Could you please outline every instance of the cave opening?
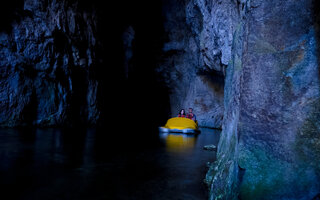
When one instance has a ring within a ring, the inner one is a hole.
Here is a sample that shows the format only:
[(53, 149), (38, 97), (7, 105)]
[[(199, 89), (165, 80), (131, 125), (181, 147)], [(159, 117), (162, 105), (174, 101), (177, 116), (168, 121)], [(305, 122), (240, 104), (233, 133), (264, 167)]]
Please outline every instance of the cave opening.
[[(202, 39), (199, 35), (204, 27), (203, 17), (198, 6), (190, 6), (190, 2), (184, 1), (173, 2), (158, 0), (151, 3), (146, 1), (134, 2), (124, 0), (110, 4), (112, 11), (106, 14), (103, 10), (98, 23), (102, 26), (98, 36), (102, 41), (104, 60), (104, 65), (109, 67), (101, 66), (97, 73), (102, 84), (99, 94), (101, 99), (100, 104), (102, 112), (102, 121), (109, 120), (110, 116), (116, 120), (128, 116), (132, 116), (126, 122), (132, 127), (142, 122), (151, 128), (155, 128), (165, 123), (167, 119), (176, 115), (180, 109), (192, 107), (197, 115), (200, 126), (221, 129), (223, 112), (224, 64), (222, 64), (222, 52), (214, 54), (205, 47), (201, 47)], [(214, 45), (218, 46), (221, 41), (215, 40)], [(112, 77), (107, 75), (112, 73)]]
[[(129, 199), (133, 196), (137, 199), (204, 199), (208, 188), (199, 184), (206, 172), (205, 163), (212, 160), (206, 180), (210, 188), (209, 199), (236, 197), (243, 199), (272, 198), (317, 199), (319, 195), (319, 155), (320, 63), (320, 4), (318, 0), (293, 1), (249, 1), (168, 0), (140, 1), (124, 0), (105, 2), (98, 0), (12, 0), (0, 7), (0, 127), (15, 127), (11, 129), (0, 129), (0, 184), (5, 193), (17, 199), (47, 198), (49, 192), (53, 199), (78, 199), (82, 197), (89, 199)], [(176, 116), (180, 109), (193, 108), (203, 132), (195, 137), (173, 135), (161, 137), (157, 128), (164, 124), (168, 118)], [(204, 145), (218, 142), (218, 161), (215, 165), (215, 154), (203, 150)], [(33, 129), (14, 129), (21, 126)]]
[(102, 108), (103, 116), (102, 121), (109, 120), (111, 116), (113, 122), (119, 126), (125, 121), (128, 127), (134, 127), (141, 123), (148, 128), (155, 128), (166, 121), (170, 114), (169, 95), (169, 91), (162, 79), (161, 75), (157, 73), (156, 68), (158, 67), (161, 57), (164, 35), (162, 9), (161, 1), (156, 1), (151, 3), (146, 1), (137, 2), (127, 1), (120, 1), (116, 3), (111, 3), (112, 11), (107, 14), (102, 13), (101, 24), (108, 26), (101, 28), (100, 37), (102, 40), (103, 52), (106, 56), (105, 62), (105, 66), (101, 66), (100, 71), (97, 73), (102, 84), (100, 91), (100, 98), (103, 99), (100, 104)]
[[(204, 65), (201, 60), (201, 52), (198, 35), (203, 26), (203, 21), (200, 8), (189, 6), (190, 17), (186, 8), (190, 1), (176, 1), (157, 0), (150, 2), (146, 0), (138, 1), (122, 0), (105, 3), (98, 0), (87, 1), (73, 0), (52, 1), (48, 0), (15, 0), (10, 3), (6, 14), (1, 13), (2, 18), (8, 18), (2, 22), (0, 38), (0, 71), (2, 72), (0, 82), (0, 125), (6, 127), (28, 126), (32, 129), (0, 129), (0, 135), (5, 148), (0, 148), (0, 171), (1, 178), (0, 183), (6, 191), (4, 195), (11, 194), (14, 199), (24, 199), (45, 198), (49, 192), (53, 199), (64, 197), (71, 199), (85, 198), (90, 199), (131, 199), (134, 195), (135, 199), (169, 199), (174, 195), (178, 198), (204, 199), (207, 195), (206, 185), (198, 183), (203, 179), (208, 161), (213, 162), (215, 157), (212, 153), (204, 150), (203, 145), (217, 145), (220, 130), (202, 128), (201, 135), (159, 135), (158, 127), (164, 125), (168, 118), (176, 116), (178, 109), (193, 107), (202, 126), (212, 127), (214, 122), (219, 125), (224, 82), (222, 74), (214, 69), (200, 70)], [(219, 104), (217, 111), (211, 112), (211, 108)], [(217, 93), (220, 98), (210, 101)], [(164, 188), (159, 198), (159, 188)], [(29, 173), (33, 174), (32, 178), (26, 177)], [(173, 182), (173, 187), (167, 184)]]
[[(7, 79), (3, 79), (3, 85), (11, 81), (10, 70), (23, 68), (27, 65), (32, 67), (34, 93), (40, 101), (35, 113), (27, 124), (43, 126), (76, 126), (104, 125), (111, 122), (116, 126), (121, 126), (123, 120), (131, 127), (145, 119), (144, 124), (154, 128), (164, 124), (167, 119), (176, 115), (180, 109), (192, 107), (199, 117), (198, 122), (202, 127), (221, 128), (221, 124), (223, 109), (223, 99), (224, 75), (221, 71), (221, 52), (211, 56), (211, 49), (203, 45), (199, 35), (204, 26), (204, 20), (199, 6), (190, 4), (187, 0), (174, 2), (161, 0), (151, 2), (145, 1), (134, 2), (127, 0), (109, 2), (107, 6), (99, 0), (87, 1), (66, 0), (57, 3), (49, 1), (16, 0), (11, 2), (1, 15), (6, 16), (6, 20), (1, 20), (1, 34), (2, 47), (4, 57), (1, 70), (7, 72)], [(22, 120), (18, 118), (25, 115), (23, 107), (31, 103), (25, 102), (19, 109), (12, 111), (8, 108), (8, 112), (17, 112), (18, 119), (14, 119), (10, 126), (18, 125)], [(8, 117), (4, 117), (0, 123), (4, 126), (8, 126)], [(9, 100), (3, 102), (3, 106), (10, 104)], [(20, 75), (24, 76), (25, 70), (21, 70)], [(13, 92), (15, 88), (11, 87), (8, 93)], [(16, 94), (15, 99), (21, 101), (20, 97)], [(213, 45), (218, 45), (219, 41), (215, 41)], [(25, 80), (20, 84), (28, 84)]]

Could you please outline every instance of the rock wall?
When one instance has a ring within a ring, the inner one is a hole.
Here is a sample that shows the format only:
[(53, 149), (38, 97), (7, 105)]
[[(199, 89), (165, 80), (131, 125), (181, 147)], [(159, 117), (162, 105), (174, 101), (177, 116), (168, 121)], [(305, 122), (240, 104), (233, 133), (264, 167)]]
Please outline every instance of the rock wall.
[(151, 114), (149, 106), (158, 111), (154, 118), (149, 118), (145, 123), (156, 127), (163, 123), (168, 117), (169, 109), (167, 91), (155, 71), (163, 42), (161, 38), (163, 34), (163, 22), (161, 16), (161, 0), (156, 0), (151, 4), (147, 1), (134, 2), (129, 0), (112, 1), (106, 4), (102, 1), (96, 0), (89, 1), (83, 0), (12, 0), (8, 5), (0, 8), (2, 19), (0, 23), (0, 71), (1, 75), (0, 84), (0, 126), (45, 126), (94, 125), (99, 124), (104, 125), (112, 120), (113, 126), (123, 126), (124, 113), (128, 116), (135, 114), (135, 119), (128, 117), (124, 120), (128, 128), (140, 122), (142, 118)]
[[(206, 178), (210, 191), (210, 199), (312, 199), (320, 193), (320, 127), (319, 120), (320, 116), (319, 27), (319, 3), (314, 0), (297, 1), (293, 0), (280, 1), (244, 0), (201, 0), (157, 1), (158, 5), (143, 12), (146, 1), (136, 5), (137, 11), (131, 8), (132, 2), (122, 11), (122, 2), (110, 4), (108, 8), (97, 11), (91, 2), (68, 0), (57, 1), (15, 0), (8, 9), (0, 14), (2, 18), (7, 17), (0, 28), (0, 126), (38, 125), (42, 126), (76, 124), (95, 124), (102, 118), (112, 117), (117, 119), (125, 114), (135, 113), (134, 126), (144, 116), (155, 115), (158, 119), (150, 118), (147, 124), (158, 125), (161, 119), (165, 119), (169, 106), (174, 117), (181, 108), (193, 107), (201, 126), (223, 128), (218, 148), (217, 161), (211, 165)], [(162, 5), (163, 20), (155, 11)], [(142, 21), (151, 16), (152, 23)], [(100, 30), (106, 24), (109, 29)], [(151, 109), (145, 106), (151, 102)], [(145, 13), (140, 16), (134, 13)]]
[(97, 107), (97, 97), (98, 83), (94, 76), (95, 68), (100, 65), (97, 53), (99, 46), (96, 33), (97, 25), (95, 10), (89, 5), (80, 3), (76, 1), (46, 1), (27, 0), (23, 1), (14, 1), (13, 9), (9, 10), (5, 17), (12, 16), (12, 18), (3, 18), (7, 22), (0, 34), (0, 68), (1, 72), (0, 87), (0, 126), (38, 125), (44, 126), (70, 124), (80, 122), (86, 124), (96, 123), (100, 113)]
[(221, 123), (223, 116), (223, 102), (224, 70), (230, 57), (232, 37), (218, 37), (222, 34), (228, 33), (229, 23), (228, 18), (218, 24), (213, 23), (213, 18), (218, 11), (225, 18), (227, 14), (219, 11), (219, 9), (211, 10), (212, 5), (208, 5), (208, 1), (196, 0), (172, 1), (165, 0), (163, 3), (164, 26), (166, 37), (163, 49), (163, 58), (158, 70), (164, 77), (164, 79), (170, 91), (171, 112), (172, 116), (176, 116), (181, 108), (188, 109), (189, 107), (193, 108), (200, 126), (221, 128)]
[(233, 42), (231, 59), (226, 70), (223, 129), (218, 148), (218, 160), (211, 166), (206, 179), (210, 187), (210, 199), (314, 199), (320, 192), (320, 169), (319, 165), (320, 135), (319, 112), (320, 98), (319, 47), (319, 17), (318, 2), (309, 0), (303, 1), (264, 1), (256, 0), (243, 2), (239, 5), (234, 1), (234, 7), (238, 7), (240, 11), (238, 24), (233, 31)]

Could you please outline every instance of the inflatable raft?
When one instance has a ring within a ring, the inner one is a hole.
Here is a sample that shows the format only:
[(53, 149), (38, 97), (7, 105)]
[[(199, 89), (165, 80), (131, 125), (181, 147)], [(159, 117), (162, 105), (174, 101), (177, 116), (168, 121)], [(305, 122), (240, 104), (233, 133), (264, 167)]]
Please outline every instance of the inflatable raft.
[(200, 133), (197, 122), (194, 121), (190, 119), (181, 117), (176, 117), (169, 119), (165, 125), (166, 126), (159, 127), (159, 131), (163, 133), (189, 133), (191, 134)]

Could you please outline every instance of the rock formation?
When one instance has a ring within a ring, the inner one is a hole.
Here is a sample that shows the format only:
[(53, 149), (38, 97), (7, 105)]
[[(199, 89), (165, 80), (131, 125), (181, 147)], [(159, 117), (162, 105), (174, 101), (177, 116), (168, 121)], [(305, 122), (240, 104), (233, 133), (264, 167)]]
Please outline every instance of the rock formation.
[(234, 2), (234, 7), (239, 9), (238, 24), (234, 26), (233, 37), (232, 55), (226, 71), (224, 95), (224, 114), (223, 129), (218, 148), (218, 161), (212, 165), (207, 175), (207, 181), (210, 187), (210, 199), (312, 199), (320, 193), (320, 169), (319, 165), (320, 135), (319, 113), (320, 109), (319, 60), (319, 11), (314, 1), (260, 1), (248, 1)]
[[(231, 38), (218, 36), (228, 32), (228, 27), (224, 26), (228, 24), (227, 20), (222, 21), (218, 24), (213, 24), (213, 19), (214, 13), (219, 11), (209, 10), (210, 8), (205, 1), (195, 1), (191, 0), (185, 1), (173, 1), (165, 0), (163, 4), (164, 26), (166, 36), (166, 40), (163, 47), (163, 60), (158, 69), (161, 74), (165, 77), (166, 83), (170, 91), (170, 102), (171, 112), (174, 117), (182, 107), (187, 110), (190, 106), (193, 108), (200, 126), (220, 128), (223, 114), (223, 98), (224, 76), (224, 70), (230, 58), (231, 46)], [(220, 13), (224, 16), (226, 14)]]
[[(95, 124), (102, 119), (108, 120), (108, 104), (119, 104), (120, 110), (115, 109), (111, 112), (117, 116), (117, 112), (129, 112), (134, 103), (123, 100), (137, 98), (134, 101), (141, 111), (141, 117), (150, 111), (142, 107), (147, 103), (157, 107), (163, 118), (167, 118), (170, 107), (172, 116), (175, 116), (179, 109), (193, 107), (201, 126), (222, 128), (224, 71), (230, 57), (232, 39), (225, 25), (229, 25), (229, 20), (219, 24), (213, 24), (214, 11), (209, 11), (207, 4), (203, 1), (159, 1), (143, 10), (145, 2), (135, 3), (128, 1), (113, 2), (104, 8), (96, 1), (91, 2), (70, 0), (56, 1), (30, 0), (16, 0), (7, 12), (13, 20), (4, 20), (6, 30), (1, 30), (1, 68), (2, 74), (0, 95), (2, 100), (0, 104), (1, 110), (0, 122), (1, 126), (35, 125), (42, 126), (79, 124)], [(119, 77), (111, 81), (108, 76)], [(163, 20), (157, 10), (163, 12)], [(109, 98), (107, 94), (112, 94), (114, 98)], [(229, 36), (223, 37), (227, 31)], [(147, 95), (151, 90), (153, 95)], [(166, 104), (169, 98), (170, 105)]]
[(157, 126), (162, 119), (167, 119), (170, 109), (172, 117), (182, 108), (193, 107), (200, 126), (223, 128), (217, 151), (217, 161), (211, 165), (206, 177), (210, 192), (210, 199), (312, 199), (320, 194), (320, 101), (319, 42), (320, 36), (319, 3), (315, 0), (287, 0), (283, 1), (241, 0), (170, 0), (154, 1), (152, 5), (145, 1), (126, 1), (108, 2), (108, 7), (102, 7), (99, 1), (53, 0), (13, 0), (8, 7), (2, 8), (0, 15), (3, 20), (0, 29), (0, 126), (36, 125), (40, 126), (92, 124), (108, 120), (110, 116), (123, 127), (123, 122), (119, 118), (129, 116), (133, 124), (125, 124), (129, 129), (145, 118), (148, 125)]
[(15, 1), (14, 9), (8, 15), (14, 17), (0, 33), (0, 68), (1, 72), (0, 87), (0, 125), (5, 126), (36, 125), (47, 126), (68, 124), (78, 122), (91, 124), (96, 123), (99, 117), (99, 111), (97, 107), (97, 95), (98, 83), (94, 76), (94, 68), (100, 64), (96, 53), (99, 48), (96, 31), (96, 16), (93, 8), (87, 7), (75, 1), (46, 1), (27, 0), (23, 1)]

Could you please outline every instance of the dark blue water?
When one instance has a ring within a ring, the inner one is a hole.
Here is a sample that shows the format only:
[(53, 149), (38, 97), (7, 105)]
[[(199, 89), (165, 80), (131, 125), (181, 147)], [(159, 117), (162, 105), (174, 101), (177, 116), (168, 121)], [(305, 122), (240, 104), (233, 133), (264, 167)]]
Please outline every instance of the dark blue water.
[(105, 131), (97, 131), (93, 129), (79, 131), (55, 129), (38, 129), (34, 130), (2, 129), (0, 133), (0, 188), (2, 197), (9, 195), (7, 199), (73, 199), (162, 199), (171, 199), (175, 200), (182, 199), (207, 199), (207, 189), (203, 181), (207, 169), (206, 164), (215, 160), (215, 153), (203, 150), (203, 146), (209, 144), (217, 144), (220, 132), (212, 129), (201, 129), (201, 134), (196, 137), (188, 137), (184, 135), (168, 135), (150, 134), (150, 136), (140, 135), (136, 132), (129, 136)]

